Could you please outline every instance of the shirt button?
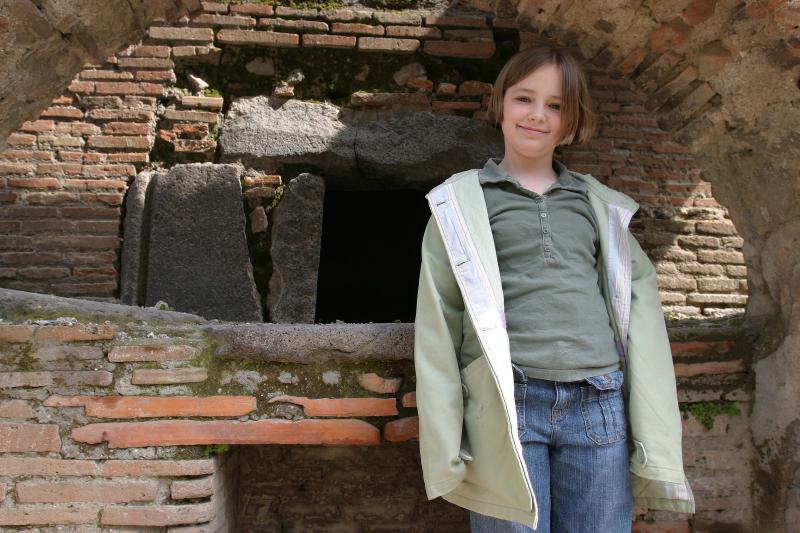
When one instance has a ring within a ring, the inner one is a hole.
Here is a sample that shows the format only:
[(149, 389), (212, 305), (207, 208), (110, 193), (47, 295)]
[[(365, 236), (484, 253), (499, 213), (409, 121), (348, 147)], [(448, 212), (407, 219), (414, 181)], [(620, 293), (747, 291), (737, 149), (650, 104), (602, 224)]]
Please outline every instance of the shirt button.
[(547, 213), (541, 213), (541, 218), (545, 218), (547, 217)]

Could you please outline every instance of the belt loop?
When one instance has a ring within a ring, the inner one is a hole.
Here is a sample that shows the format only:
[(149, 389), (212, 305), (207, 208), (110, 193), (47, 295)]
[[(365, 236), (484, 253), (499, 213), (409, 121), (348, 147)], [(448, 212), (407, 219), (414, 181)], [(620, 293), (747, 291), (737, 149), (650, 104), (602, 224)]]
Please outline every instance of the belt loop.
[(524, 371), (518, 366), (512, 362), (511, 364), (515, 382), (527, 383), (528, 378)]

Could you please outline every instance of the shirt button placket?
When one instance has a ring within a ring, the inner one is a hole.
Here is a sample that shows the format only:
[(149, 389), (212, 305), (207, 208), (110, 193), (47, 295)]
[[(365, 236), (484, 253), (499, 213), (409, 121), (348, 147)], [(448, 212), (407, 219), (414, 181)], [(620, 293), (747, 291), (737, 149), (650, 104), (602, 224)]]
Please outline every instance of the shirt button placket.
[(546, 260), (553, 260), (552, 251), (552, 243), (549, 219), (547, 208), (546, 197), (542, 196), (538, 202), (541, 226), (542, 228), (544, 256)]

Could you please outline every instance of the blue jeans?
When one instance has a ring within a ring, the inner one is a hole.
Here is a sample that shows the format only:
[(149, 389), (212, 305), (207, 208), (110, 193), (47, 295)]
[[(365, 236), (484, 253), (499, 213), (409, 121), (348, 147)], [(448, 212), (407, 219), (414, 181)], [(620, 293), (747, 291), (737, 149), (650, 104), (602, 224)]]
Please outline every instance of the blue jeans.
[(520, 533), (524, 532), (549, 533), (622, 533), (631, 531), (633, 514), (626, 422), (622, 392), (623, 373), (619, 370), (577, 382), (557, 382), (526, 377), (519, 367), (513, 364), (517, 415), (523, 452), (538, 505), (539, 516), (537, 529), (533, 530), (519, 523), (470, 512), (470, 524), (472, 533)]

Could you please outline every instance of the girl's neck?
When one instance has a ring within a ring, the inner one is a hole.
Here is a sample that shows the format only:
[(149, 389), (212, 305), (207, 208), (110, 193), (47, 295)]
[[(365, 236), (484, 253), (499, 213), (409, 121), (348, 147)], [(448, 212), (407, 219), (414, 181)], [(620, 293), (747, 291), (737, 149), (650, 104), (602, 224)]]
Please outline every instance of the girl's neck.
[(552, 153), (547, 157), (532, 159), (515, 157), (508, 153), (498, 166), (513, 177), (525, 188), (541, 194), (547, 190), (557, 179), (557, 174), (553, 168)]

